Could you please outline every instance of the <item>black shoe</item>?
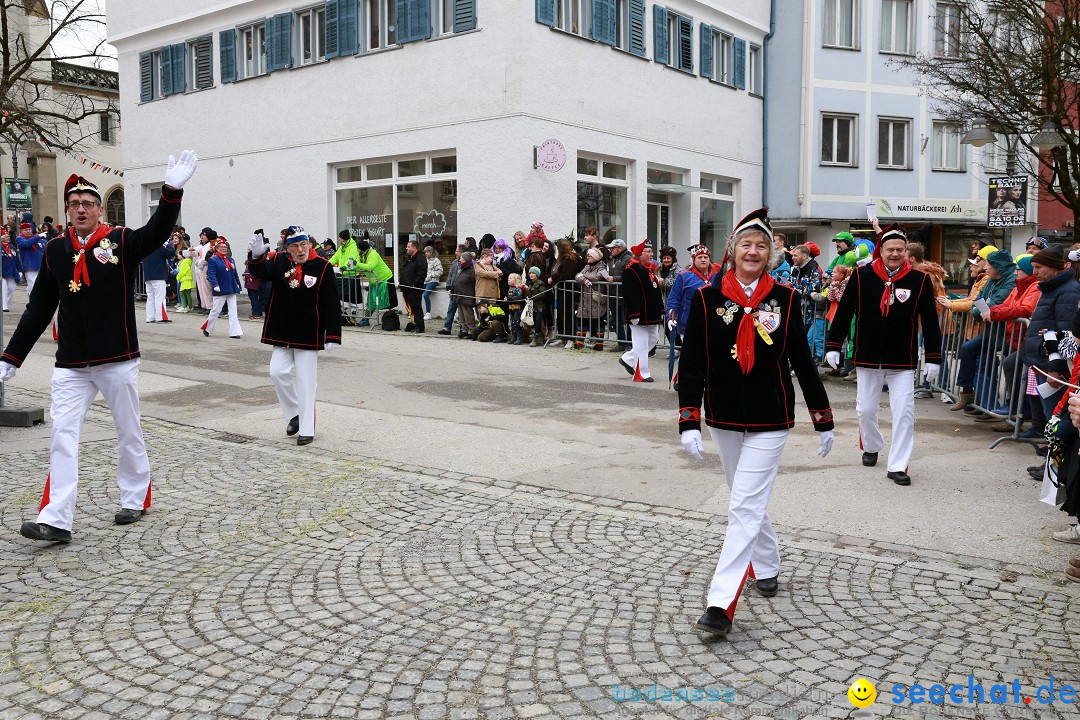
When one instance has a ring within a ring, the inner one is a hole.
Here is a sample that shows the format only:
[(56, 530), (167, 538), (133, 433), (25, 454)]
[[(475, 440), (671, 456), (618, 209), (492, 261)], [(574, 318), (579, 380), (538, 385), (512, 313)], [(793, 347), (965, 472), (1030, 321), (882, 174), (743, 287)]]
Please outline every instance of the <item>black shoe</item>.
[(758, 593), (764, 597), (772, 597), (776, 595), (778, 591), (778, 577), (772, 577), (774, 578), (758, 579), (755, 582), (755, 586)]
[(447, 336), (451, 335), (451, 334), (450, 330), (445, 329), (441, 329), (437, 331), (437, 334), (445, 336)]
[(152, 324), (156, 322), (157, 321), (151, 320), (150, 321), (146, 321), (147, 324)]
[(204, 337), (209, 337), (210, 335), (210, 334), (207, 330), (203, 330)]
[(139, 509), (133, 509), (123, 508), (114, 515), (114, 522), (118, 525), (124, 525), (131, 524), (139, 520), (145, 512), (145, 510)]
[(169, 323), (173, 322), (172, 320), (168, 319), (163, 319), (165, 320), (158, 321), (156, 322), (165, 323)]
[(706, 611), (698, 620), (694, 629), (722, 637), (726, 636), (732, 626), (732, 622), (720, 608), (716, 607), (709, 607)]
[(896, 484), (902, 486), (909, 486), (911, 483), (911, 479), (907, 473), (901, 471), (887, 472), (887, 478), (892, 480)]
[(1048, 450), (1048, 446), (1038, 446), (1035, 451), (1038, 456), (1043, 457), (1047, 455)]
[(876, 465), (878, 458), (878, 453), (864, 452), (862, 456), (862, 464), (867, 467), (872, 467)]
[(642, 379), (642, 382), (650, 383), (654, 382), (654, 381), (653, 377), (649, 376)]
[(634, 376), (634, 369), (620, 357), (618, 362), (625, 368), (629, 375)]
[(239, 339), (243, 336), (239, 335), (230, 335), (232, 336), (228, 336), (232, 339)]
[(656, 352), (656, 346), (655, 346), (649, 351), (648, 356), (651, 357), (655, 356)]
[(416, 326), (414, 322), (408, 322), (404, 329), (404, 332), (412, 332)]
[(464, 332), (465, 331), (461, 331), (457, 334), (458, 339), (464, 339), (468, 337), (468, 333)]
[(503, 343), (507, 342), (505, 338), (501, 336), (498, 336), (492, 340), (493, 345), (494, 344)]
[(302, 446), (310, 444), (313, 442), (313, 436), (297, 436), (297, 445)]
[(71, 532), (44, 523), (24, 522), (20, 529), (20, 534), (26, 538), (66, 544), (71, 541)]
[(292, 436), (297, 434), (299, 430), (299, 416), (296, 416), (290, 420), (287, 425), (286, 432), (287, 436)]

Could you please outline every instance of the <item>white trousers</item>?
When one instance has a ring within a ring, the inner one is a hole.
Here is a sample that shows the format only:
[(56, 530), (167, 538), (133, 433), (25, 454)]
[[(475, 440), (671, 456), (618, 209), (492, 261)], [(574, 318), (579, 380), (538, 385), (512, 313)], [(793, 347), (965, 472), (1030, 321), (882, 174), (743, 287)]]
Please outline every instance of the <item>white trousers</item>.
[(2, 278), (2, 310), (9, 310), (11, 303), (17, 284), (14, 278)]
[(151, 503), (150, 469), (141, 428), (138, 389), (139, 359), (85, 368), (54, 368), (52, 379), (50, 473), (45, 486), (37, 522), (68, 530), (72, 528), (78, 481), (79, 438), (85, 414), (100, 390), (112, 413), (118, 440), (117, 482), (119, 487), (121, 508), (146, 509)]
[(651, 377), (649, 369), (649, 351), (658, 343), (660, 326), (656, 325), (641, 326), (629, 324), (632, 347), (622, 355), (622, 360), (631, 367), (635, 368), (635, 378), (639, 375), (643, 378)]
[(914, 442), (914, 370), (891, 370), (857, 367), (857, 399), (856, 404), (860, 433), (860, 446), (863, 451), (877, 453), (884, 449), (884, 439), (878, 426), (878, 414), (883, 385), (887, 382), (889, 389), (889, 402), (892, 414), (892, 439), (886, 472), (907, 472)]
[(213, 304), (208, 318), (205, 324), (204, 328), (207, 332), (212, 333), (217, 320), (223, 308), (227, 302), (229, 313), (229, 335), (232, 337), (243, 335), (237, 311), (237, 298), (236, 294), (221, 296), (213, 296)]
[(317, 351), (288, 348), (274, 346), (271, 351), (270, 374), (286, 422), (299, 415), (299, 432), (301, 436), (313, 437), (315, 433), (315, 400), (317, 384)]
[(162, 280), (145, 280), (146, 292), (146, 318), (147, 322), (157, 322), (163, 319), (162, 311), (165, 303), (166, 293), (166, 281)]
[(31, 293), (38, 277), (39, 271), (31, 271), (29, 270), (24, 272), (27, 284), (27, 289), (28, 295)]
[(778, 576), (780, 559), (777, 541), (767, 513), (767, 507), (778, 469), (779, 463), (788, 435), (786, 430), (755, 433), (746, 433), (710, 428), (710, 432), (721, 457), (730, 494), (727, 529), (708, 595), (707, 606), (722, 608), (731, 620), (747, 576), (765, 579)]

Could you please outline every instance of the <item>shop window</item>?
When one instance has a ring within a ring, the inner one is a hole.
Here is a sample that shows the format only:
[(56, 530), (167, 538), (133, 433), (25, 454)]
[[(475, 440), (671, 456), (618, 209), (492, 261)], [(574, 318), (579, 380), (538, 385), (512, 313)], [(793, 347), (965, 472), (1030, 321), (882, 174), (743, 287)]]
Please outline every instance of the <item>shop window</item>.
[(627, 241), (629, 237), (626, 221), (628, 217), (627, 206), (628, 195), (627, 164), (620, 161), (578, 157), (577, 207), (577, 235), (581, 238), (584, 228), (591, 226), (596, 227), (603, 243), (607, 244), (617, 237)]
[(594, 176), (598, 175), (599, 165), (599, 161), (595, 159), (579, 157), (577, 162), (579, 174)]
[(605, 161), (603, 163), (603, 177), (605, 178), (626, 181), (626, 165), (621, 163)]
[(425, 174), (425, 163), (424, 159), (414, 159), (412, 160), (403, 160), (398, 162), (398, 176), (403, 177), (420, 176)]
[(362, 179), (362, 166), (356, 165), (358, 166), (338, 167), (336, 174), (338, 183), (360, 182)]
[(440, 157), (433, 157), (431, 161), (432, 165), (432, 174), (438, 174), (453, 173), (457, 171), (456, 162), (456, 155)]
[(383, 163), (373, 163), (366, 166), (367, 181), (389, 179), (393, 177), (393, 163), (387, 162)]

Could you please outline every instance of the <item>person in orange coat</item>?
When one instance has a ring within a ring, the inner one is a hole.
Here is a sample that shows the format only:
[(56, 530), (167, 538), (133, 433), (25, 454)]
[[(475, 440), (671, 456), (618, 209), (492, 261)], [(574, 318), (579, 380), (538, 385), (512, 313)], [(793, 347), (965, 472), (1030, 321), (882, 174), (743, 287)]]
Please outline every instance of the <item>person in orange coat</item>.
[[(1016, 286), (1003, 302), (990, 308), (990, 321), (1010, 321), (1022, 318), (1030, 318), (1041, 296), (1038, 278), (1034, 276), (1031, 255), (1027, 254), (1017, 257)], [(1026, 330), (1026, 324), (1009, 322), (1006, 327), (1006, 343), (1012, 351), (1002, 362), (1006, 380), (1010, 383), (1009, 398), (1009, 416), (1017, 415), (1023, 396), (1020, 385), (1026, 374), (1018, 371), (1019, 352)], [(1000, 422), (991, 426), (994, 430), (1002, 432), (1012, 432), (1013, 428), (1009, 423)]]

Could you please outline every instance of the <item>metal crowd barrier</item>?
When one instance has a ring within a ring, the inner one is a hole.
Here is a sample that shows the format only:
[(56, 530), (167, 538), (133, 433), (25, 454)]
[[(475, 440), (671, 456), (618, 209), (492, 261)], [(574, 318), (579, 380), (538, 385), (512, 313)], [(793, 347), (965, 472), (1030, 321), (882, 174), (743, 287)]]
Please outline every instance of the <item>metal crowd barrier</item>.
[(364, 326), (376, 325), (387, 304), (393, 304), (393, 300), (388, 297), (388, 283), (380, 283), (365, 275), (349, 277), (338, 274), (337, 280), (342, 317), (355, 325)]
[[(1019, 358), (1030, 319), (1024, 318), (1001, 322), (988, 322), (977, 319), (969, 312), (955, 312), (944, 310), (939, 314), (942, 331), (942, 365), (938, 380), (931, 386), (931, 390), (941, 392), (944, 397), (955, 401), (967, 386), (974, 394), (973, 408), (997, 417), (1014, 428), (1010, 434), (998, 438), (990, 445), (991, 449), (1006, 441), (1026, 442), (1038, 446), (1036, 439), (1020, 438), (1023, 421), (1026, 390), (1026, 367)], [(970, 379), (970, 384), (962, 383), (961, 371)], [(921, 366), (917, 377), (921, 377)]]
[[(544, 347), (557, 342), (572, 341), (576, 347), (613, 350), (630, 347), (630, 334), (625, 320), (621, 286), (620, 282), (599, 282), (587, 287), (573, 280), (559, 282), (548, 292), (552, 300), (548, 306), (553, 307), (552, 332)], [(668, 349), (666, 330), (661, 330), (657, 349)]]

